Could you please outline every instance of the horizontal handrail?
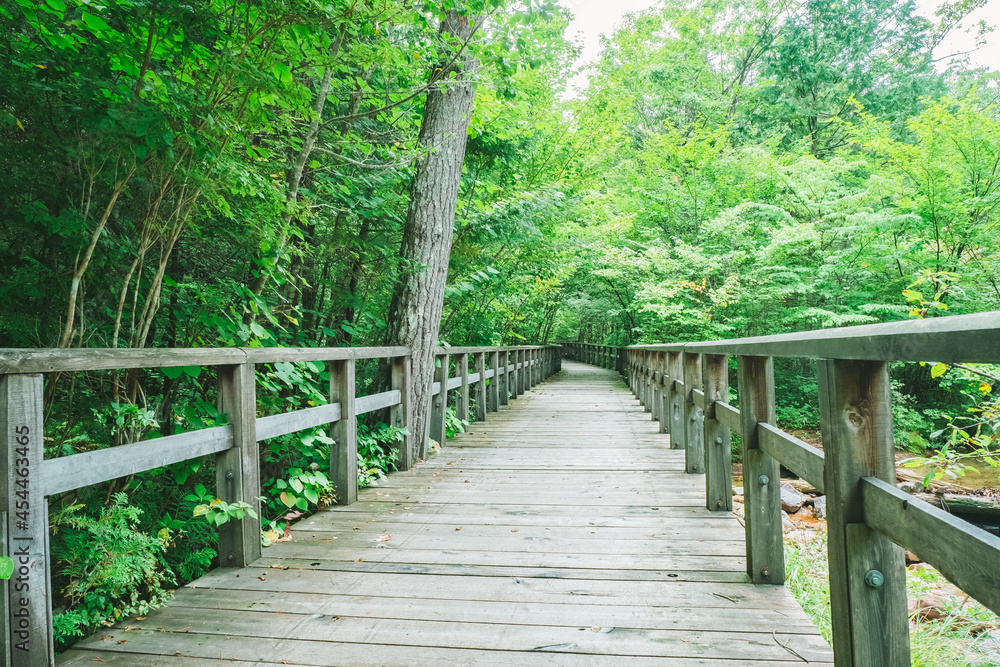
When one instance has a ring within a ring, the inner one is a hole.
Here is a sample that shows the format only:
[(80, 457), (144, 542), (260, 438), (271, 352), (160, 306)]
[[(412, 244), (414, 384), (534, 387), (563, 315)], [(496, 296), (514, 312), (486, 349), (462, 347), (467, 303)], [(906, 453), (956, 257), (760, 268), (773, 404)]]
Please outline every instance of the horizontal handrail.
[(49, 496), (139, 473), (226, 450), (233, 446), (232, 426), (222, 426), (183, 433), (44, 461), (41, 470), (41, 485), (44, 495)]
[(1000, 360), (1000, 311), (984, 313), (825, 329), (815, 331), (716, 341), (630, 346), (624, 349), (658, 352), (688, 352), (750, 356), (852, 359), (886, 361), (928, 361), (978, 363), (994, 363)]

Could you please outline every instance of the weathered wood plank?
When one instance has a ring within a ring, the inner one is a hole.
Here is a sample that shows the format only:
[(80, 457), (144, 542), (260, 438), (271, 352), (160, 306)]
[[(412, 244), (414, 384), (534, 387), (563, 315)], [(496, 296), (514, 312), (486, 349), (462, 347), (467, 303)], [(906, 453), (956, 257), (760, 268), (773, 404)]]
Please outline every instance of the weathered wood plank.
[(355, 416), (395, 406), (400, 403), (402, 399), (400, 390), (391, 390), (375, 394), (356, 398), (355, 403)]
[[(682, 349), (706, 353), (740, 355), (847, 359), (885, 361), (922, 361), (930, 359), (943, 362), (976, 362), (993, 363), (1000, 359), (1000, 311), (985, 313), (920, 319), (869, 325), (824, 329), (806, 332), (734, 340), (685, 344)], [(675, 346), (643, 346), (642, 349), (661, 349)]]
[(8, 596), (7, 609), (11, 651), (8, 664), (14, 667), (42, 667), (50, 664), (53, 653), (52, 633), (51, 596), (48, 572), (49, 546), (48, 514), (43, 484), (39, 484), (44, 452), (43, 427), (43, 377), (38, 374), (0, 376), (0, 460), (4, 461), (0, 474), (0, 508), (7, 516), (5, 554), (13, 560), (14, 573), (5, 587)]
[(783, 584), (784, 580), (784, 562), (781, 519), (779, 466), (776, 460), (760, 449), (757, 422), (774, 424), (776, 420), (775, 409), (773, 359), (769, 357), (738, 357), (738, 389), (741, 423), (744, 479), (745, 515), (748, 573), (755, 583)]
[(397, 357), (392, 360), (391, 373), (391, 383), (393, 391), (399, 392), (400, 396), (399, 401), (390, 408), (390, 425), (399, 429), (407, 429), (400, 440), (396, 441), (392, 446), (396, 454), (395, 466), (397, 470), (405, 471), (410, 469), (415, 461), (415, 457), (412, 448), (414, 440), (408, 430), (413, 421), (412, 409), (409, 398), (412, 390), (411, 369), (411, 360), (409, 356)]
[(335, 422), (341, 419), (341, 407), (339, 403), (335, 403), (258, 418), (256, 426), (256, 436), (259, 442), (265, 440), (301, 430)]
[(335, 442), (330, 448), (330, 480), (334, 487), (335, 503), (342, 505), (349, 505), (357, 500), (358, 490), (357, 459), (357, 423), (355, 409), (356, 399), (355, 360), (342, 360), (329, 363), (330, 391), (330, 404), (339, 403), (341, 408), (341, 418), (330, 426), (330, 436)]
[(867, 525), (932, 565), (960, 588), (995, 612), (1000, 613), (1000, 544), (1000, 538), (900, 490), (896, 486), (876, 477), (865, 477), (862, 481), (862, 496), (864, 520)]
[[(895, 484), (895, 466), (889, 377), (886, 364), (879, 362), (844, 360), (820, 360), (819, 365), (819, 396), (826, 468), (826, 485), (831, 607), (833, 642), (838, 664), (859, 667), (881, 665), (902, 667), (910, 664), (908, 623), (903, 550), (876, 532), (854, 530), (850, 525), (865, 523), (861, 477), (876, 477)], [(880, 563), (883, 583), (877, 599), (865, 594), (865, 573), (859, 571), (861, 564)]]
[(218, 375), (219, 385), (219, 411), (226, 414), (231, 427), (232, 447), (216, 454), (216, 493), (218, 498), (227, 503), (243, 502), (249, 505), (256, 517), (246, 513), (242, 519), (233, 518), (219, 528), (218, 549), (222, 566), (244, 567), (261, 557), (260, 523), (260, 499), (261, 494), (258, 443), (256, 435), (256, 383), (254, 364), (220, 366)]
[(822, 451), (795, 437), (782, 431), (772, 424), (760, 423), (756, 426), (760, 449), (778, 461), (782, 465), (811, 484), (822, 493), (825, 489), (824, 480), (824, 455)]
[(89, 452), (44, 461), (36, 474), (38, 487), (46, 495), (52, 495), (173, 464), (182, 461), (221, 452), (233, 446), (232, 426), (225, 426), (206, 429)]
[(715, 511), (732, 511), (732, 463), (730, 429), (717, 419), (717, 404), (728, 399), (728, 390), (729, 360), (725, 355), (716, 355), (706, 354), (703, 359), (702, 370), (704, 421), (703, 427), (706, 475), (706, 508)]

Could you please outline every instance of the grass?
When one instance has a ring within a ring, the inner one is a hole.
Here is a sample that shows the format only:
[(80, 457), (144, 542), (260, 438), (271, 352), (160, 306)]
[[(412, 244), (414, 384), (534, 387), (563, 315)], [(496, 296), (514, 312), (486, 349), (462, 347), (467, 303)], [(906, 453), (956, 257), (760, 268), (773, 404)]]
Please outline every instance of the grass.
[[(952, 599), (946, 606), (946, 615), (942, 620), (928, 621), (911, 617), (910, 627), (911, 657), (913, 667), (1000, 667), (1000, 651), (985, 647), (982, 640), (973, 636), (970, 630), (979, 623), (1000, 623), (1000, 618), (972, 599)], [(832, 637), (826, 544), (826, 534), (821, 532), (811, 541), (805, 544), (785, 542), (786, 570), (786, 584), (826, 640), (830, 641)], [(919, 599), (947, 580), (937, 571), (928, 568), (907, 571), (907, 590), (909, 597)]]

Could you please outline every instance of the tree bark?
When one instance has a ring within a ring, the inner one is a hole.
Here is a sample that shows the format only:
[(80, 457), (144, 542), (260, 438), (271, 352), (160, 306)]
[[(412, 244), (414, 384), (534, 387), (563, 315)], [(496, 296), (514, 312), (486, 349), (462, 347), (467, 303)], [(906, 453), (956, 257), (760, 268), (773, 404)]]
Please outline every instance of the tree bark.
[(437, 346), (459, 189), (474, 95), (471, 79), (479, 64), (464, 51), (482, 20), (478, 18), (471, 19), (453, 11), (447, 11), (441, 24), (440, 33), (458, 55), (449, 62), (432, 68), (431, 79), (442, 83), (431, 87), (427, 95), (418, 142), (427, 153), (416, 166), (401, 248), (403, 271), (395, 287), (389, 313), (387, 336), (390, 343), (411, 348), (411, 364), (413, 421), (410, 426), (411, 442), (417, 456), (422, 458), (426, 455), (429, 437), (429, 411), (434, 369), (434, 354)]

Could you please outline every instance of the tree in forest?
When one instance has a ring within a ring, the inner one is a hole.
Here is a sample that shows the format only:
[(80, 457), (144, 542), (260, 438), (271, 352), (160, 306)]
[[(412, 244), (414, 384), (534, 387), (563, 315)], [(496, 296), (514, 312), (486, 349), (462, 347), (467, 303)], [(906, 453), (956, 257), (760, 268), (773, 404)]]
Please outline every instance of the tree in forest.
[(419, 146), (427, 152), (417, 164), (412, 185), (401, 250), (404, 266), (389, 309), (388, 340), (411, 349), (412, 404), (416, 406), (411, 426), (417, 457), (425, 456), (429, 434), (429, 406), (434, 365), (434, 351), (437, 346), (459, 189), (474, 98), (472, 79), (478, 67), (478, 62), (469, 55), (468, 46), (483, 21), (481, 17), (470, 17), (456, 10), (446, 10), (441, 23), (440, 35), (455, 51), (450, 59), (435, 66), (431, 78), (441, 84), (428, 91), (419, 137)]

